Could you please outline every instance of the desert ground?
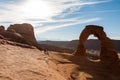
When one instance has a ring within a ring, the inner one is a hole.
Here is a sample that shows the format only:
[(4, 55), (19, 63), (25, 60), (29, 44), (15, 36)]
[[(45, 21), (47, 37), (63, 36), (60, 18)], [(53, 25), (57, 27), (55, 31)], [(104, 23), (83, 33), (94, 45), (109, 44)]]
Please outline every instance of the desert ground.
[[(79, 56), (74, 56), (73, 54), (67, 53), (56, 52), (52, 51), (48, 51), (49, 55), (44, 54), (44, 52), (37, 49), (38, 48), (32, 47), (28, 47), (28, 45), (18, 43), (9, 41), (1, 40), (0, 49), (0, 80), (120, 80), (120, 77), (119, 70), (115, 71), (112, 70), (110, 65), (100, 63), (100, 61), (99, 59), (95, 60), (93, 60), (87, 57)], [(114, 70), (116, 70), (115, 68)]]

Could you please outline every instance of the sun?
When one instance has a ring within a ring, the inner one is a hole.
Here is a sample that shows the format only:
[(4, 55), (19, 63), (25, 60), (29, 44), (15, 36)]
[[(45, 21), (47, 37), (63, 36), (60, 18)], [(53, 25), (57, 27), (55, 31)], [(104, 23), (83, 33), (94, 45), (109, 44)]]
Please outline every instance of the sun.
[(44, 0), (27, 0), (25, 4), (23, 6), (23, 11), (22, 9), (23, 13), (22, 13), (25, 17), (30, 18), (32, 18), (43, 19), (51, 17), (53, 14), (52, 4), (51, 6), (50, 3)]

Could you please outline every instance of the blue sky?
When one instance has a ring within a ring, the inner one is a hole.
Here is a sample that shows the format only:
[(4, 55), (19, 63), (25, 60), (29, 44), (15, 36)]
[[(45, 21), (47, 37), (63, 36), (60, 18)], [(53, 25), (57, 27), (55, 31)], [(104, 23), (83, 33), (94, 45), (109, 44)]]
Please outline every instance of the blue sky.
[(61, 1), (57, 0), (0, 0), (0, 24), (5, 26), (7, 28), (10, 24), (21, 23), (29, 23), (33, 25), (35, 33), (37, 40), (71, 40), (78, 39), (81, 32), (84, 28), (87, 25), (92, 24), (96, 25), (100, 25), (104, 27), (104, 30), (110, 38), (115, 39), (120, 39), (120, 0), (59, 0)]

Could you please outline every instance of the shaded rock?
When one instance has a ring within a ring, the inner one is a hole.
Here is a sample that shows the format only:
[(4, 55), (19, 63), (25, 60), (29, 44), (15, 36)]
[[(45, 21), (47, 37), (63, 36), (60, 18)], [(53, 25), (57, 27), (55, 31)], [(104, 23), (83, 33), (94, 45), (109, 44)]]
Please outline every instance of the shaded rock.
[(4, 39), (5, 38), (1, 35), (0, 34), (0, 39)]
[(9, 32), (13, 32), (14, 33), (15, 32), (20, 34), (21, 35), (22, 35), (29, 45), (34, 45), (34, 47), (37, 43), (36, 38), (35, 40), (34, 32), (33, 28), (31, 24), (23, 23), (25, 24), (18, 24), (10, 25), (7, 30)]
[(113, 63), (117, 61), (118, 61), (118, 56), (116, 50), (115, 52), (115, 48), (110, 38), (109, 39), (104, 31), (102, 26), (91, 25), (87, 25), (89, 26), (86, 26), (84, 30), (82, 32), (79, 38), (79, 43), (77, 49), (75, 53), (75, 55), (84, 55), (85, 57), (86, 53), (86, 50), (84, 46), (84, 42), (86, 41), (90, 34), (91, 35), (92, 34), (100, 40), (101, 47), (100, 58), (102, 62), (106, 62)]
[(5, 39), (10, 41), (17, 42), (21, 43), (28, 44), (26, 40), (25, 40), (23, 36), (18, 33), (14, 33), (6, 31), (5, 31), (1, 33), (0, 32), (1, 36), (2, 34), (1, 39)]
[(4, 25), (3, 27), (1, 24), (0, 28), (0, 32), (5, 31)]

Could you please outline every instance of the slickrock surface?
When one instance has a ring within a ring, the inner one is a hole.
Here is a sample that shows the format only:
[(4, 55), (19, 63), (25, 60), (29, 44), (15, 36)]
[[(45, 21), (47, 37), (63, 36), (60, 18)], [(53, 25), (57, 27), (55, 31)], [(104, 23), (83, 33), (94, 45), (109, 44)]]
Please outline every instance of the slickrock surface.
[[(35, 48), (31, 49), (33, 48), (26, 48), (21, 46), (17, 46), (15, 45), (16, 43), (7, 44), (11, 42), (9, 42), (0, 39), (0, 68), (0, 80), (66, 80), (65, 78), (60, 75), (57, 71), (52, 68), (51, 64), (55, 64), (50, 60), (49, 61), (49, 57), (42, 52)], [(18, 45), (23, 45), (21, 44), (20, 44)], [(25, 46), (24, 43), (23, 46)], [(55, 65), (54, 67), (56, 67)]]

